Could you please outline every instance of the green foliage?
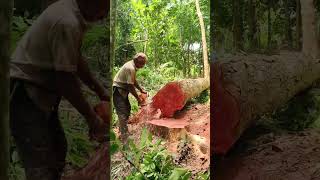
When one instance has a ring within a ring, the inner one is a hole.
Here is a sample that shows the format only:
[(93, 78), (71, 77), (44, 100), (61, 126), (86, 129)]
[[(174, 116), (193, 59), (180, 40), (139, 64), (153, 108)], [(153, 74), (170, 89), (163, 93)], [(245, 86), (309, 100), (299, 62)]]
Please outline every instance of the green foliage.
[(197, 97), (194, 98), (194, 100), (195, 102), (203, 104), (209, 101), (210, 99), (209, 90), (204, 90), (206, 91), (201, 92), (201, 94)]
[(86, 33), (84, 38), (83, 43), (82, 49), (85, 51), (89, 49), (87, 48), (91, 48), (94, 47), (98, 45), (102, 46), (106, 44), (107, 42), (107, 26), (106, 28), (105, 24), (95, 24), (95, 25), (91, 27), (87, 33)]
[(320, 90), (318, 89), (313, 89), (315, 90), (305, 92), (305, 93), (299, 95), (292, 99), (286, 106), (275, 113), (274, 118), (278, 120), (279, 125), (285, 129), (293, 131), (301, 131), (307, 128), (312, 126), (317, 119), (319, 118), (320, 114)]
[(22, 163), (18, 155), (18, 153), (15, 145), (13, 141), (13, 139), (11, 139), (11, 155), (10, 159), (9, 174), (9, 179), (12, 180), (18, 180), (25, 179), (25, 174), (24, 170), (22, 166)]
[(11, 50), (12, 52), (15, 48), (17, 43), (26, 32), (27, 30), (34, 20), (35, 19), (28, 19), (27, 17), (19, 16), (13, 16), (12, 20), (11, 37)]
[(140, 138), (141, 140), (139, 144), (135, 144), (132, 140), (129, 140), (129, 144), (124, 151), (128, 160), (137, 168), (125, 179), (129, 180), (144, 179), (155, 179), (162, 180), (169, 179), (174, 180), (187, 179), (190, 177), (191, 173), (184, 169), (180, 168), (175, 168), (175, 165), (173, 163), (172, 157), (167, 151), (165, 147), (160, 139), (157, 140), (153, 139), (151, 134), (144, 128), (142, 131)]
[[(157, 0), (150, 1), (136, 0), (117, 1), (119, 11), (118, 11), (116, 31), (116, 58), (115, 63), (118, 67), (131, 58), (137, 52), (144, 52), (147, 54), (149, 61), (149, 66), (153, 69), (157, 69), (163, 64), (169, 62), (177, 70), (183, 72), (186, 77), (191, 76), (190, 68), (197, 68), (197, 70), (193, 73), (198, 77), (202, 68), (199, 64), (199, 59), (202, 59), (201, 47), (193, 48), (190, 46), (202, 43), (201, 42), (201, 35), (200, 28), (194, 1), (189, 0), (185, 1), (165, 0), (161, 1)], [(206, 0), (201, 2), (202, 11), (205, 22), (207, 33), (209, 33), (209, 10), (208, 1)], [(130, 46), (126, 45), (130, 43)], [(192, 66), (197, 64), (198, 66)]]
[(75, 118), (77, 119), (71, 119), (70, 113), (73, 113), (71, 112), (62, 112), (60, 118), (62, 122), (67, 140), (68, 144), (68, 151), (66, 159), (68, 163), (69, 163), (73, 166), (77, 167), (81, 167), (85, 165), (86, 164), (88, 159), (89, 153), (93, 152), (94, 148), (94, 143), (90, 142), (87, 134), (88, 130), (88, 128), (83, 119), (79, 118), (81, 119)]
[(168, 180), (189, 180), (189, 179), (191, 175), (192, 174), (185, 169), (181, 168), (175, 168), (172, 172), (172, 173), (169, 178)]

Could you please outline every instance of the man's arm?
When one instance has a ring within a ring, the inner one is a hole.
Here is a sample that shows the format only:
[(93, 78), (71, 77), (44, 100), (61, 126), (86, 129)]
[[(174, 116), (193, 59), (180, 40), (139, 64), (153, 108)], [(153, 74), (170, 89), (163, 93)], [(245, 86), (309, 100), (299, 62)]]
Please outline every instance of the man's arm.
[(139, 104), (142, 102), (136, 91), (135, 86), (134, 84), (128, 84), (127, 87), (128, 85), (128, 89), (131, 94), (136, 98)]
[(80, 88), (80, 84), (75, 74), (74, 74), (70, 72), (66, 72), (58, 71), (57, 73), (56, 71), (56, 76), (55, 81), (58, 92), (70, 102), (84, 117), (87, 121), (90, 131), (90, 136), (96, 138), (97, 133), (99, 133), (100, 129), (103, 125), (103, 121), (101, 119), (94, 111), (81, 92)]
[(88, 64), (84, 59), (81, 55), (81, 57), (78, 63), (78, 75), (84, 84), (85, 84), (101, 98), (99, 99), (106, 101), (110, 101), (110, 98), (102, 84), (98, 81), (90, 71)]
[(146, 93), (146, 91), (142, 88), (140, 86), (136, 80), (135, 78), (134, 82), (134, 86), (142, 93)]

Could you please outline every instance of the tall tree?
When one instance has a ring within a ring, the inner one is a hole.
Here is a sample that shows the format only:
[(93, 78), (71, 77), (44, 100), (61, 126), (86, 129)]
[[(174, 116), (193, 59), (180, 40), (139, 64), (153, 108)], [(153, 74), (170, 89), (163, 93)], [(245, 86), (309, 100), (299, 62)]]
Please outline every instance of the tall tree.
[(208, 54), (207, 49), (206, 34), (204, 22), (200, 7), (199, 0), (195, 0), (197, 12), (197, 14), (199, 18), (200, 25), (201, 31), (202, 42), (203, 58), (204, 73), (204, 77), (207, 78), (209, 78), (209, 69)]
[(316, 11), (314, 5), (314, 1), (312, 0), (304, 0), (302, 1), (301, 2), (301, 10), (302, 24), (303, 36), (302, 41), (303, 39), (303, 45), (302, 50), (305, 54), (310, 56), (314, 58), (318, 57), (319, 47), (316, 30)]
[(243, 49), (243, 42), (241, 41), (242, 39), (241, 22), (242, 18), (241, 11), (241, 1), (239, 0), (233, 0), (233, 29), (233, 46), (234, 50), (238, 51)]
[(285, 8), (286, 24), (286, 40), (290, 49), (291, 48), (293, 47), (293, 43), (291, 26), (291, 19), (290, 15), (291, 13), (289, 5), (290, 6), (289, 0), (285, 0)]
[(256, 48), (258, 44), (257, 33), (257, 25), (256, 8), (256, 0), (249, 0), (248, 17), (249, 33), (248, 38), (249, 36), (249, 41), (250, 49), (252, 49)]
[(271, 6), (272, 6), (271, 2), (272, 4), (271, 0), (268, 0), (267, 3), (268, 18), (267, 21), (268, 25), (267, 44), (268, 49), (271, 49), (271, 38), (272, 34), (271, 30), (272, 32), (271, 12)]
[(296, 0), (296, 39), (297, 41), (296, 46), (298, 50), (301, 50), (302, 46), (301, 38), (302, 34), (302, 28), (301, 11), (301, 5), (300, 0)]
[(12, 15), (13, 5), (13, 0), (2, 0), (0, 3), (0, 24), (1, 22), (0, 31), (0, 90), (0, 139), (1, 137), (0, 146), (1, 151), (0, 156), (0, 180), (9, 180), (9, 174), (8, 170), (9, 166), (9, 65), (10, 33), (10, 28)]

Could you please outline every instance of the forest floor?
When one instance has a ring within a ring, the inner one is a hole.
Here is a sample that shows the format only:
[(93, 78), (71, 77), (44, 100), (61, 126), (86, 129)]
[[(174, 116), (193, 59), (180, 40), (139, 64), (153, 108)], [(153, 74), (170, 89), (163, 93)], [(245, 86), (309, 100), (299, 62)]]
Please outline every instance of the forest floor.
[[(247, 130), (227, 156), (218, 160), (217, 167), (215, 170), (214, 179), (217, 180), (290, 180), (313, 180), (320, 179), (320, 128), (318, 127), (309, 128), (298, 132), (292, 132), (274, 128), (267, 124), (268, 120), (262, 119), (254, 126)], [(320, 121), (317, 119), (318, 126)]]
[[(204, 172), (209, 169), (210, 159), (209, 140), (210, 142), (210, 109), (209, 104), (193, 104), (188, 106), (178, 113), (172, 118), (161, 118), (157, 117), (152, 119), (146, 119), (143, 117), (136, 118), (141, 112), (145, 112), (149, 107), (144, 107), (137, 113), (133, 117), (129, 125), (130, 138), (132, 138), (137, 144), (140, 140), (140, 136), (141, 132), (144, 127), (149, 127), (149, 129), (154, 134), (154, 138), (160, 138), (158, 135), (164, 135), (164, 128), (167, 136), (161, 138), (163, 141), (165, 146), (174, 159), (174, 162), (177, 166), (185, 168), (189, 170), (194, 174)], [(128, 168), (130, 168), (130, 164), (126, 161), (120, 152), (112, 156), (112, 164), (116, 166), (122, 166), (119, 170), (118, 177), (124, 177), (129, 173)], [(116, 133), (119, 131), (115, 128)]]

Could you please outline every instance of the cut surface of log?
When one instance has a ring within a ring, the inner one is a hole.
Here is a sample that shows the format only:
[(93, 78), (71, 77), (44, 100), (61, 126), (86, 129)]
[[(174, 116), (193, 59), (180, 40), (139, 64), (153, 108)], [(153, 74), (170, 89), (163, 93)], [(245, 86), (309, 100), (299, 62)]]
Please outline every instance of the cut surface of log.
[(275, 55), (271, 56), (254, 54), (246, 56), (235, 56), (223, 59), (212, 64), (213, 75), (212, 80), (212, 102), (213, 106), (212, 109), (213, 127), (212, 131), (213, 135), (213, 152), (217, 154), (225, 154), (232, 146), (241, 135), (245, 129), (249, 127), (260, 116), (266, 113), (270, 113), (283, 105), (297, 94), (307, 88), (320, 77), (320, 65), (319, 60), (313, 58), (297, 52), (281, 52), (280, 55)]
[(167, 84), (161, 89), (159, 91), (153, 98), (152, 101), (152, 106), (156, 109), (160, 109), (161, 111), (161, 116), (164, 117), (173, 117), (174, 113), (177, 111), (181, 110), (185, 105), (188, 100), (198, 95), (203, 91), (209, 87), (209, 79), (207, 78), (201, 78), (197, 79), (187, 79), (174, 82), (171, 82)]

